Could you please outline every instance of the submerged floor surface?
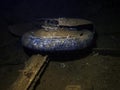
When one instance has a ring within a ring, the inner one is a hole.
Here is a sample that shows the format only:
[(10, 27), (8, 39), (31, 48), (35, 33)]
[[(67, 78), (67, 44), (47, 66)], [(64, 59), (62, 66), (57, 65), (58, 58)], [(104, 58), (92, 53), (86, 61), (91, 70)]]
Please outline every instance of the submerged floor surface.
[[(119, 90), (120, 78), (120, 57), (103, 56), (99, 55), (92, 54), (84, 58), (71, 61), (66, 62), (62, 61), (64, 62), (51, 61), (45, 72), (42, 77), (39, 84), (38, 85), (36, 89), (37, 90), (65, 90), (66, 86), (71, 85), (79, 85), (81, 88), (81, 90)], [(75, 90), (77, 90), (76, 88)]]

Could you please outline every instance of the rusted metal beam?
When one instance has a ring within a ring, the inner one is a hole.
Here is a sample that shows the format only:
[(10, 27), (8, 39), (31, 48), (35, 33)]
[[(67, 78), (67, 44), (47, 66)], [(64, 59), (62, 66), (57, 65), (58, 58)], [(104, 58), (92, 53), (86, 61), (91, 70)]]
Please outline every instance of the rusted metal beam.
[(47, 56), (38, 55), (34, 55), (31, 57), (30, 58), (27, 62), (24, 68), (20, 74), (17, 79), (12, 85), (9, 89), (10, 90), (30, 90), (31, 86), (33, 87), (34, 84), (35, 86), (34, 81), (36, 81), (38, 78), (39, 73), (40, 75), (41, 70), (44, 70), (42, 69), (47, 59)]

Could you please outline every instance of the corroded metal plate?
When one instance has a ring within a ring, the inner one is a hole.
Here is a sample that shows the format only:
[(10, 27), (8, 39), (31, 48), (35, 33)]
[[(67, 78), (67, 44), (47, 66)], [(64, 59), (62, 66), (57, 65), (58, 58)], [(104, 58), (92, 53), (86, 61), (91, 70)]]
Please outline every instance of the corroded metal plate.
[(91, 21), (83, 19), (73, 18), (42, 18), (38, 20), (40, 23), (45, 25), (46, 24), (54, 25), (63, 26), (78, 26), (82, 25), (93, 24)]

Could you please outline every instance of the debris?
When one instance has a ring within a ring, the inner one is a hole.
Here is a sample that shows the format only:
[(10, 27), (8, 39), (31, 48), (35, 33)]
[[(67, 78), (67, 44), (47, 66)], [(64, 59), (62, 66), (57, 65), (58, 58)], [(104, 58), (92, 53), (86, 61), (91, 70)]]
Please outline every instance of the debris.
[(99, 55), (98, 51), (97, 53), (94, 53), (93, 56), (98, 56)]
[(66, 90), (82, 90), (80, 85), (67, 85), (65, 89)]
[(63, 68), (67, 67), (66, 66), (64, 63), (60, 63), (60, 67)]

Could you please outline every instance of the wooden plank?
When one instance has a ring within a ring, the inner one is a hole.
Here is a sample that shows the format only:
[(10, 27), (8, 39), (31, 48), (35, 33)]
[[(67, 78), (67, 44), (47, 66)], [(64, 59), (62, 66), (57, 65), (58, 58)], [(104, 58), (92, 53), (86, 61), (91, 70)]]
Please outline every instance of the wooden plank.
[(40, 70), (44, 64), (46, 60), (47, 56), (35, 55), (34, 55), (31, 57), (30, 58), (26, 64), (23, 70), (22, 69), (22, 74), (21, 72), (17, 79), (12, 85), (9, 89), (10, 90), (29, 90), (29, 89), (31, 85), (35, 79)]

